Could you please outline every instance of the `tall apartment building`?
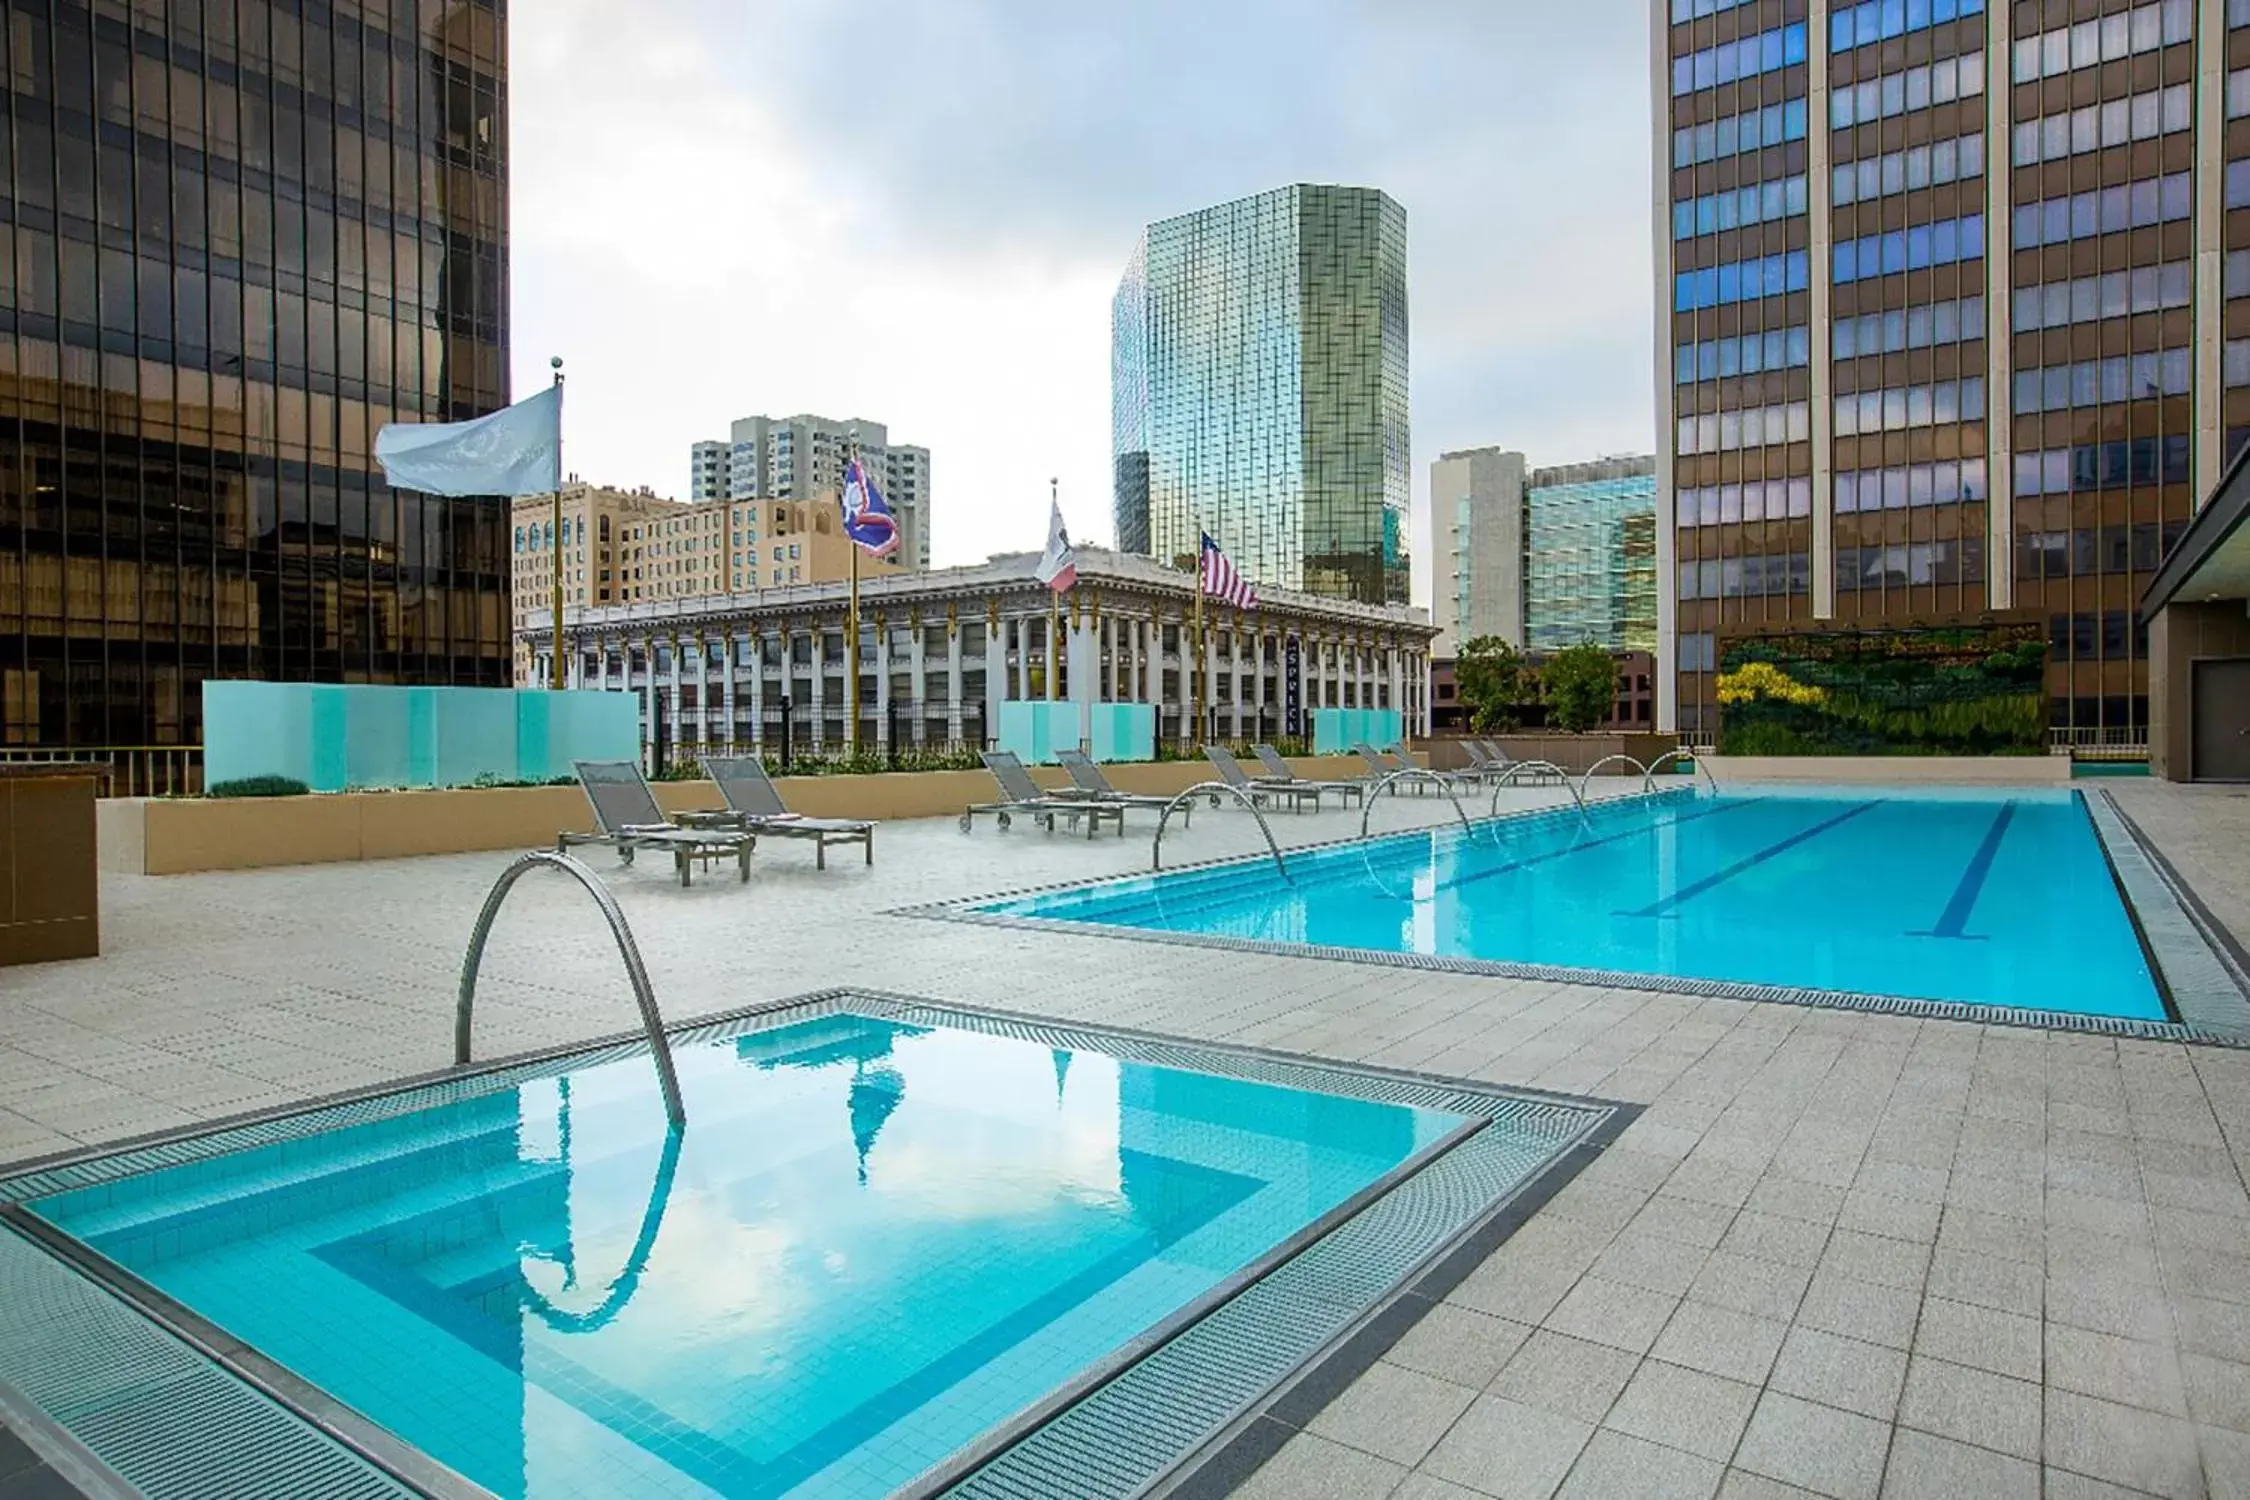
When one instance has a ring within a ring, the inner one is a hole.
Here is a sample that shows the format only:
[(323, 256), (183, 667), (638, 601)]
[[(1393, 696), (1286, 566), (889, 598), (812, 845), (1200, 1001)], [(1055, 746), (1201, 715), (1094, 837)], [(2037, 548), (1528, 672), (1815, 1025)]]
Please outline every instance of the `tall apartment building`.
[(1199, 532), (1210, 532), (1245, 573), (1262, 584), (1373, 604), (1404, 604), (1408, 595), (1409, 423), (1405, 213), (1398, 203), (1376, 189), (1299, 184), (1149, 225), (1132, 255), (1113, 302), (1113, 457), (1115, 524), (1120, 543), (1166, 560), (1197, 553)]
[(505, 0), (306, 6), (245, 4), (30, 5), (8, 10), (6, 121), (13, 149), (0, 155), (13, 242), (0, 303), (0, 742), (84, 748), (198, 743), (202, 681), (223, 678), (502, 685), (509, 675), (505, 500), (443, 498), (388, 488), (371, 453), (384, 422), (473, 418), (509, 401)]
[(1783, 0), (1654, 0), (1659, 336), (1662, 721), (1690, 730), (1715, 723), (1713, 668), (1727, 635), (1817, 623), (1889, 629), (1985, 618), (2038, 619), (2050, 632), (2052, 722), (2080, 737), (2139, 738), (2147, 724), (2147, 666), (2135, 601), (2250, 423), (2250, 228), (2250, 17), (2245, 0)]
[(1443, 453), (1430, 468), (1432, 583), (1432, 619), (1439, 632), (1433, 651), (1440, 660), (1456, 657), (1463, 642), (1493, 635), (1520, 649), (1524, 645), (1525, 499), (1528, 470), (1524, 453), (1493, 447)]
[(901, 556), (910, 567), (930, 567), (930, 456), (927, 448), (890, 443), (885, 425), (857, 418), (844, 420), (801, 414), (784, 418), (753, 416), (733, 421), (728, 441), (702, 440), (691, 447), (691, 495), (695, 500), (772, 498), (799, 499), (841, 492), (844, 467), (855, 452), (873, 471), (901, 527)]
[(1612, 457), (1536, 470), (1526, 480), (1522, 522), (1524, 646), (1539, 654), (1590, 643), (1615, 651), (1653, 653), (1657, 638), (1656, 459), (1651, 455)]

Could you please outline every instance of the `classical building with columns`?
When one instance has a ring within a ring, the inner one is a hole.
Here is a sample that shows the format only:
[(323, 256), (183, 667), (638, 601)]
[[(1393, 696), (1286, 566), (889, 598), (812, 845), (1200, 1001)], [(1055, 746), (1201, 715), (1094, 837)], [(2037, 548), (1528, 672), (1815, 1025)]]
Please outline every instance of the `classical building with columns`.
[[(1410, 733), (1428, 732), (1431, 625), (1424, 610), (1363, 604), (1285, 591), (1263, 591), (1256, 610), (1237, 611), (1204, 601), (1204, 648), (1208, 688), (1197, 735), (1193, 683), (1195, 578), (1147, 558), (1084, 547), (1078, 551), (1078, 582), (1054, 612), (1049, 591), (1034, 577), (1035, 554), (1004, 555), (974, 566), (861, 580), (859, 739), (863, 746), (886, 746), (895, 726), (901, 745), (976, 744), (996, 734), (1002, 701), (1036, 699), (1155, 703), (1160, 739), (1269, 739), (1309, 731), (1311, 711), (1319, 707), (1398, 708)], [(837, 753), (849, 742), (845, 656), (846, 584), (820, 584), (696, 598), (565, 610), (565, 679), (572, 688), (631, 690), (641, 697), (644, 753), (652, 765), (707, 747), (778, 748), (785, 721), (796, 753)], [(552, 629), (535, 619), (518, 632), (535, 681), (546, 681)]]

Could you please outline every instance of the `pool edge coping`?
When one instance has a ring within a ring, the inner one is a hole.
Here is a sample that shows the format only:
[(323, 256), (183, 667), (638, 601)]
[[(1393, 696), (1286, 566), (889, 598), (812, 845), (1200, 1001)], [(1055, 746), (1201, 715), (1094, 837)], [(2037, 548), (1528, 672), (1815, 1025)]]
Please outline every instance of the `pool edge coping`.
[[(1585, 1124), (1514, 1187), (1408, 1267), (1342, 1330), (1171, 1459), (1136, 1495), (1188, 1480), (1237, 1449), (1247, 1434), (1314, 1373), (1325, 1370), (1374, 1322), (1460, 1261), (1454, 1285), (1577, 1175), (1645, 1110), (1641, 1104), (1177, 1034), (846, 985), (722, 1009), (667, 1024), (665, 1037), (806, 1013), (806, 1020), (852, 1008), (948, 1014), (1001, 1025), (1073, 1032), (1145, 1047), (1163, 1046), (1302, 1072), (1454, 1092), (1581, 1113)], [(106, 1296), (199, 1359), (406, 1491), (438, 1500), (472, 1500), (492, 1493), (30, 1210), (24, 1205), (71, 1189), (59, 1186), (18, 1197), (0, 1196), (0, 1229)], [(932, 1497), (958, 1485), (1325, 1240), (1495, 1122), (1475, 1115), (1141, 1334), (1079, 1378), (981, 1434), (893, 1494)], [(646, 1032), (632, 1029), (365, 1085), (199, 1123), (0, 1164), (0, 1191), (27, 1178), (456, 1083), (476, 1083), (572, 1060), (646, 1049)], [(82, 1450), (92, 1471), (78, 1485), (93, 1500), (142, 1493), (40, 1407), (22, 1398), (31, 1417)], [(1303, 1415), (1308, 1420), (1428, 1311), (1425, 1305), (1343, 1371)], [(1261, 1085), (1269, 1081), (1240, 1071), (1225, 1075)], [(121, 1170), (120, 1179), (174, 1163)]]
[[(2134, 825), (2106, 788), (2053, 787), (2080, 801), (2143, 957), (2150, 960), (2152, 988), (2168, 1014), (2160, 1020), (1851, 991), (1497, 960), (1401, 953), (1332, 945), (1284, 942), (983, 911), (989, 904), (1134, 880), (1206, 872), (1268, 861), (1264, 852), (1222, 856), (1162, 870), (1053, 881), (986, 894), (910, 904), (879, 915), (1061, 935), (1497, 978), (1697, 998), (1767, 1003), (2139, 1040), (2250, 1050), (2250, 962), (2185, 881)], [(2233, 982), (2238, 1021), (2181, 1018), (2170, 980), (2160, 964), (2167, 951), (2146, 932), (2139, 907), (2141, 894), (2128, 889), (2102, 819), (2094, 813), (2096, 793), (2122, 823), (2135, 852), (2147, 856), (2158, 872), (2157, 890), (2147, 893), (2174, 904)], [(1449, 832), (1443, 823), (1360, 838), (1348, 837), (1299, 846), (1291, 854)], [(1567, 805), (1525, 809), (1476, 820), (1479, 825), (1549, 817), (1570, 811)], [(1595, 807), (1697, 792), (1694, 784), (1603, 798)], [(2223, 944), (2210, 937), (2212, 927), (2227, 939)], [(2002, 789), (1969, 788), (1987, 795)]]

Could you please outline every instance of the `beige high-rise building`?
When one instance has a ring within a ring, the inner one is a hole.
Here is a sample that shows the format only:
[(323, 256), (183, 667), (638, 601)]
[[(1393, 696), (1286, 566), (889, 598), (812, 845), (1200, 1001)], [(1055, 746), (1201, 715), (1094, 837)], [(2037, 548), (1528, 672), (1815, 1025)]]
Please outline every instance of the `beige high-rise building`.
[[(577, 608), (704, 599), (848, 579), (852, 566), (852, 546), (842, 533), (840, 508), (833, 493), (808, 499), (674, 501), (645, 488), (627, 491), (572, 480), (563, 489), (560, 539), (565, 608)], [(527, 496), (515, 501), (512, 523), (512, 591), (517, 682), (528, 683), (529, 663), (523, 643), (526, 629), (551, 624), (555, 537), (553, 496)], [(902, 556), (880, 559), (860, 555), (862, 578), (889, 577), (909, 570)]]
[(930, 567), (930, 455), (928, 449), (890, 442), (886, 425), (861, 418), (836, 420), (807, 413), (781, 418), (750, 416), (732, 422), (728, 441), (706, 440), (691, 445), (691, 498), (696, 501), (766, 497), (799, 500), (840, 492), (846, 463), (856, 452), (872, 473), (899, 524), (902, 542), (900, 555), (908, 567)]
[(1483, 636), (1497, 636), (1520, 649), (1524, 643), (1524, 516), (1528, 464), (1522, 452), (1488, 447), (1442, 454), (1431, 466), (1430, 486), (1433, 565), (1432, 618), (1440, 633), (1432, 651), (1440, 661), (1457, 656), (1461, 643)]

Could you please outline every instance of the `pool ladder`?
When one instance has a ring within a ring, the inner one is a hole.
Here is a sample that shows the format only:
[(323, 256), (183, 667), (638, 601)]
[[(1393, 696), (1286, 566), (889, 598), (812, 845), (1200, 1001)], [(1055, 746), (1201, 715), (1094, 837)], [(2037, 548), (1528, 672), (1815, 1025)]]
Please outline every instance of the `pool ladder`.
[(523, 876), (535, 868), (550, 867), (572, 877), (594, 898), (615, 937), (640, 1011), (671, 1127), (676, 1131), (685, 1128), (684, 1109), (670, 1047), (645, 966), (624, 914), (607, 887), (586, 865), (566, 854), (538, 849), (519, 856), (498, 878), (482, 906), (464, 958), (458, 994), (455, 1039), (455, 1065), (466, 1066), (471, 1060), (472, 1016), (477, 981), (490, 930), (509, 892)]

